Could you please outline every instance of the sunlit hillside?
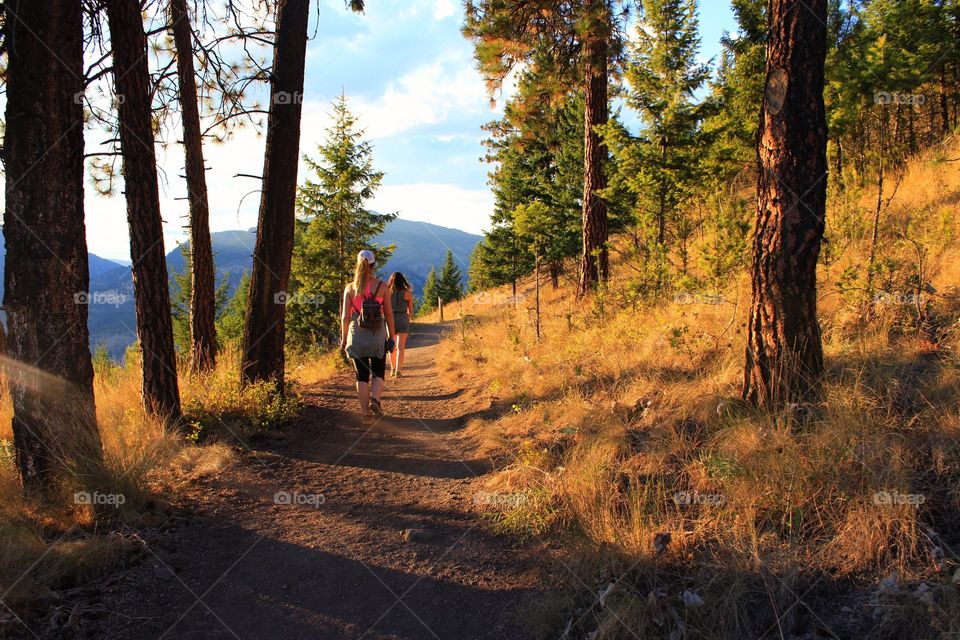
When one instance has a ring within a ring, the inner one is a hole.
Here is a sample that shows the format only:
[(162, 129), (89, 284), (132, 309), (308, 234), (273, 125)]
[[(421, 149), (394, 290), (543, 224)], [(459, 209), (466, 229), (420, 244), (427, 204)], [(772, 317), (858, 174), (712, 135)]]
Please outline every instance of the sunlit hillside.
[(955, 139), (910, 162), (901, 179), (888, 177), (881, 205), (878, 255), (883, 264), (873, 297), (865, 299), (864, 282), (877, 200), (876, 188), (836, 190), (829, 197), (827, 237), (819, 277), (819, 305), (828, 366), (823, 403), (773, 413), (751, 410), (740, 401), (749, 282), (744, 268), (717, 290), (678, 289), (655, 300), (638, 301), (629, 294), (634, 273), (627, 257), (628, 238), (616, 240), (614, 275), (603, 293), (576, 302), (572, 266), (556, 291), (545, 276), (540, 293), (541, 339), (536, 338), (536, 291), (533, 278), (522, 279), (515, 299), (509, 287), (479, 293), (445, 310), (451, 329), (439, 362), (451, 381), (489, 393), (492, 411), (470, 423), (470, 436), (500, 463), (487, 488), (513, 496), (489, 515), (501, 530), (529, 538), (555, 535), (568, 542), (570, 600), (555, 602), (544, 622), (551, 628), (567, 629), (564, 637), (617, 638), (711, 638), (792, 637), (792, 625), (819, 620), (826, 636), (893, 638), (945, 638), (960, 634), (960, 545), (960, 372), (957, 367), (958, 269), (957, 201), (960, 196), (960, 146)]

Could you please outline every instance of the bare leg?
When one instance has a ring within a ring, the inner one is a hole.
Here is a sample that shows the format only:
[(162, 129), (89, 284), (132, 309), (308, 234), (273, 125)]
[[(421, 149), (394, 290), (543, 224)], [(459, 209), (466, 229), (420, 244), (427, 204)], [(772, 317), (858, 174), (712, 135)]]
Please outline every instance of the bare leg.
[[(363, 415), (367, 415), (369, 411), (370, 387), (369, 383), (363, 382), (357, 382), (357, 388), (359, 401)], [(376, 386), (375, 382), (373, 386)]]
[(403, 365), (407, 339), (409, 334), (405, 333), (398, 334), (397, 355), (398, 369), (403, 367)]
[(372, 397), (378, 400), (381, 398), (385, 383), (384, 379), (377, 377), (373, 377), (372, 384)]
[(391, 372), (395, 372), (397, 369), (397, 361), (395, 358), (395, 352), (391, 350), (388, 354), (388, 362)]

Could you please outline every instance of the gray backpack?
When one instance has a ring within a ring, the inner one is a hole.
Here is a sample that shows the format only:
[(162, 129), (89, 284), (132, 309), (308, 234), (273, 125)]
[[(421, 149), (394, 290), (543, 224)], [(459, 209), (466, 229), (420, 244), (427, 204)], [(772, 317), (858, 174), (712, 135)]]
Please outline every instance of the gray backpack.
[(383, 319), (383, 312), (381, 303), (376, 300), (377, 296), (383, 284), (379, 283), (376, 291), (369, 297), (364, 296), (359, 316), (358, 323), (361, 328), (372, 330), (376, 330)]

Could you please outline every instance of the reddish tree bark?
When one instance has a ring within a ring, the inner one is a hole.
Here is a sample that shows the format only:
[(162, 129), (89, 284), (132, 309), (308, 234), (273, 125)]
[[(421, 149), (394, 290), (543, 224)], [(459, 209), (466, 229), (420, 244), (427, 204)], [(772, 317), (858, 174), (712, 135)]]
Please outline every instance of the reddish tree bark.
[(294, 233), (296, 187), (299, 159), (299, 147), (309, 6), (309, 0), (278, 0), (277, 25), (271, 81), (271, 102), (269, 112), (263, 178), (263, 188), (258, 219), (257, 234), (244, 329), (241, 381), (271, 380), (282, 394), (284, 385), (285, 295), (289, 279)]
[(190, 242), (191, 290), (190, 309), (191, 367), (194, 372), (214, 369), (217, 347), (215, 321), (215, 270), (209, 226), (209, 209), (201, 131), (193, 57), (192, 34), (186, 0), (170, 0), (170, 20), (176, 49), (180, 108), (182, 117), (185, 155), (185, 171), (188, 194), (190, 222)]
[(608, 121), (608, 66), (609, 10), (605, 0), (588, 0), (585, 9), (586, 15), (591, 18), (593, 25), (584, 36), (585, 104), (584, 192), (582, 206), (583, 223), (582, 228), (583, 250), (580, 267), (577, 295), (581, 297), (608, 278), (608, 227), (606, 202), (597, 193), (607, 187), (605, 168), (607, 157), (607, 148), (596, 127)]
[(152, 123), (147, 46), (139, 0), (105, 0), (113, 54), (113, 75), (118, 102), (119, 128), (127, 213), (130, 234), (131, 254), (138, 336), (142, 355), (142, 394), (145, 410), (162, 418), (169, 427), (176, 427), (181, 416), (165, 256)]
[(72, 472), (94, 472), (103, 460), (95, 416), (92, 367), (87, 320), (89, 281), (83, 203), (84, 151), (82, 93), (83, 89), (81, 5), (73, 0), (7, 0), (5, 7), (4, 43), (8, 58), (6, 73), (6, 111), (4, 145), (6, 204), (3, 227), (6, 248), (4, 305), (8, 326), (4, 371), (10, 383), (14, 414), (12, 424), (16, 460), (24, 488), (28, 491), (50, 489), (68, 465)]
[(824, 230), (827, 175), (826, 145), (827, 134), (823, 96), (826, 46), (826, 0), (770, 0), (769, 7), (770, 36), (767, 49), (767, 76), (758, 141), (758, 206), (753, 248), (752, 293), (743, 398), (754, 405), (775, 406), (818, 399), (823, 368), (823, 356), (816, 301), (816, 267)]

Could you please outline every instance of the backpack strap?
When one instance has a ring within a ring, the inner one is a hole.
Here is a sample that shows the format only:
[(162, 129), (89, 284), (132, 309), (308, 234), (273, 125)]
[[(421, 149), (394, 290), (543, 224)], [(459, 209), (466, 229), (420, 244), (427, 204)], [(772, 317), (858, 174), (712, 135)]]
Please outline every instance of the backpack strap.
[(358, 290), (354, 290), (352, 300), (352, 306), (354, 311), (358, 313), (362, 313), (362, 305), (363, 301), (369, 294), (369, 289), (370, 287), (369, 282), (365, 286), (365, 291), (366, 292), (362, 293)]

